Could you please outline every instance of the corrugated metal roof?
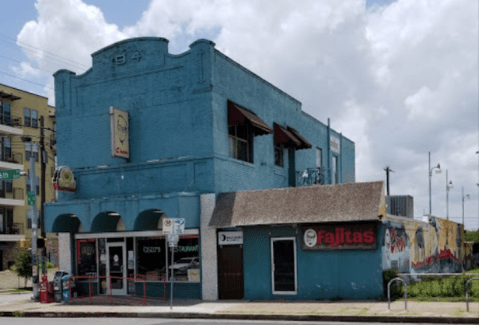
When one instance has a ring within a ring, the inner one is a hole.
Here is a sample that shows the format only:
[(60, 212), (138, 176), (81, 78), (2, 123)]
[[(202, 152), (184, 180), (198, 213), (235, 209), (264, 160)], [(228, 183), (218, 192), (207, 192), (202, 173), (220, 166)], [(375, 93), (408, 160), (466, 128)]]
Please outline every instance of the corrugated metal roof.
[(213, 214), (209, 225), (216, 228), (226, 227), (279, 224), (340, 222), (379, 220), (379, 215), (385, 215), (384, 185), (382, 181), (355, 183), (332, 185), (325, 185), (302, 187), (233, 192), (219, 194)]

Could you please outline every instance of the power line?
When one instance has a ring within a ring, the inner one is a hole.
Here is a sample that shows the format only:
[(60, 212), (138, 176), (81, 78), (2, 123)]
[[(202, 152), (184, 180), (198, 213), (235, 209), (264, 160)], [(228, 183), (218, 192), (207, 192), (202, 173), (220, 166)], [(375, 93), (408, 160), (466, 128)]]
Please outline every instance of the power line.
[[(48, 59), (65, 64), (68, 64), (72, 66), (76, 66), (76, 68), (84, 69), (88, 69), (89, 67), (85, 65), (67, 58), (62, 57), (58, 55), (36, 47), (32, 45), (18, 41), (8, 36), (0, 34), (0, 38), (3, 38), (4, 40), (0, 39), (0, 41), (9, 44), (13, 43), (13, 47), (22, 49), (23, 50), (28, 51), (35, 54), (43, 53), (45, 58)], [(23, 45), (23, 47), (17, 44)]]
[(15, 76), (4, 72), (0, 71), (0, 73), (8, 76), (14, 78), (27, 82), (40, 86), (54, 90), (53, 88), (45, 85), (40, 84), (36, 82), (31, 81), (26, 79)]

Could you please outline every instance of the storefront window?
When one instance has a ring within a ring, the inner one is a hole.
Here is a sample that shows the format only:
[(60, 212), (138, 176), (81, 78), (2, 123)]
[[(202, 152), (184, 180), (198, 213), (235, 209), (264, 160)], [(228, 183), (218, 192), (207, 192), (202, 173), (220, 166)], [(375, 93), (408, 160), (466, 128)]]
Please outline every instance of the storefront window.
[(79, 239), (77, 242), (77, 253), (78, 275), (97, 276), (96, 247), (96, 239)]
[[(167, 280), (171, 279), (172, 273), (174, 270), (175, 281), (184, 281), (199, 282), (199, 267), (200, 263), (199, 256), (199, 241), (198, 236), (181, 236), (177, 246), (174, 250), (174, 261), (172, 264), (172, 248), (168, 248), (168, 243), (164, 237), (154, 238), (137, 238), (137, 249), (136, 253), (137, 263), (137, 275), (161, 276), (167, 278)], [(146, 280), (155, 280), (151, 278)]]
[[(199, 271), (200, 267), (199, 250), (199, 241), (198, 236), (181, 236), (177, 246), (174, 250), (174, 263), (169, 266), (170, 273), (168, 278), (172, 278), (172, 271), (174, 271), (174, 275), (175, 281), (183, 281), (196, 282), (200, 281)], [(169, 256), (169, 261), (171, 261), (171, 256)], [(171, 255), (171, 248), (170, 253)]]
[(137, 238), (137, 274), (142, 275), (162, 276), (166, 276), (166, 245), (165, 238)]

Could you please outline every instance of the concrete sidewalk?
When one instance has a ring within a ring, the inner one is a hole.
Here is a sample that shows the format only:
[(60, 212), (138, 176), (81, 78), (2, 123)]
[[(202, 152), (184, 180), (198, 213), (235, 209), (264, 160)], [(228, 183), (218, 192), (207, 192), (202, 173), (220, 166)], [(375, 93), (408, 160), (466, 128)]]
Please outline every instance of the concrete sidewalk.
[(266, 301), (220, 301), (212, 302), (179, 299), (175, 301), (171, 310), (169, 301), (148, 300), (148, 305), (103, 301), (76, 300), (68, 303), (53, 303), (45, 304), (28, 300), (17, 302), (11, 302), (0, 305), (0, 314), (4, 317), (10, 316), (37, 317), (132, 317), (155, 318), (244, 319), (266, 320), (333, 321), (405, 322), (474, 324), (479, 324), (479, 302), (469, 303), (470, 312), (466, 312), (466, 302), (414, 302), (408, 301), (408, 311), (404, 310), (404, 300), (392, 302), (390, 311), (388, 311), (388, 302), (348, 301), (333, 302), (323, 301), (280, 301), (276, 302)]

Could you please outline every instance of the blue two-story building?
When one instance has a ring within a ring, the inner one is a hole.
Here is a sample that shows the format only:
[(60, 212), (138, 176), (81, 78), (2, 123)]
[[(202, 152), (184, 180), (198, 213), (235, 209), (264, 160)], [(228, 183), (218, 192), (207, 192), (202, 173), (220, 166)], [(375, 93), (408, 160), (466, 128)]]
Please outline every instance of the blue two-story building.
[[(99, 276), (95, 288), (98, 294), (127, 294), (129, 289), (125, 279), (136, 274), (147, 276), (152, 293), (158, 277), (166, 277), (167, 290), (171, 281), (171, 270), (175, 271), (175, 296), (206, 299), (231, 298), (272, 298), (283, 295), (299, 298), (332, 298), (336, 294), (306, 289), (307, 270), (295, 271), (314, 260), (313, 253), (295, 254), (302, 248), (288, 241), (268, 241), (264, 237), (285, 237), (299, 241), (303, 231), (302, 224), (314, 222), (314, 218), (298, 219), (296, 210), (274, 222), (274, 215), (267, 222), (233, 223), (222, 210), (235, 207), (235, 196), (220, 193), (259, 190), (266, 203), (270, 188), (275, 194), (269, 198), (281, 199), (280, 187), (291, 192), (283, 198), (298, 202), (298, 192), (315, 202), (314, 192), (305, 192), (299, 185), (355, 183), (355, 148), (353, 142), (319, 121), (302, 111), (300, 102), (219, 52), (211, 41), (199, 40), (190, 45), (190, 50), (178, 55), (168, 54), (168, 39), (144, 36), (115, 43), (92, 54), (92, 67), (80, 76), (65, 69), (55, 73), (56, 125), (58, 166), (66, 166), (55, 181), (60, 189), (58, 202), (45, 204), (45, 231), (59, 233), (60, 267), (77, 275)], [(164, 218), (184, 218), (186, 231), (181, 235), (172, 261), (163, 226)], [(275, 254), (273, 247), (293, 254), (295, 272), (304, 276), (303, 280), (282, 275), (270, 269), (281, 254)], [(342, 221), (376, 222), (381, 199), (374, 195), (373, 213), (365, 219), (330, 219), (329, 222)], [(351, 191), (350, 184), (318, 187)], [(370, 265), (359, 271), (361, 280), (368, 279)], [(224, 276), (239, 271), (241, 275), (233, 279)], [(376, 297), (380, 289), (362, 296)], [(261, 269), (260, 277), (254, 277), (254, 268)], [(331, 257), (328, 263), (346, 263)], [(352, 188), (352, 194), (363, 190), (360, 186)], [(361, 231), (377, 231), (371, 228), (359, 226)], [(271, 285), (257, 286), (267, 280)], [(381, 192), (376, 183), (374, 194)], [(329, 195), (322, 189), (323, 200)], [(258, 207), (262, 202), (257, 202), (249, 208)], [(285, 207), (285, 202), (278, 202), (278, 206)], [(376, 252), (377, 246), (367, 246)], [(305, 261), (295, 260), (305, 255)], [(223, 254), (221, 248), (231, 249)], [(259, 231), (262, 240), (256, 240)]]

